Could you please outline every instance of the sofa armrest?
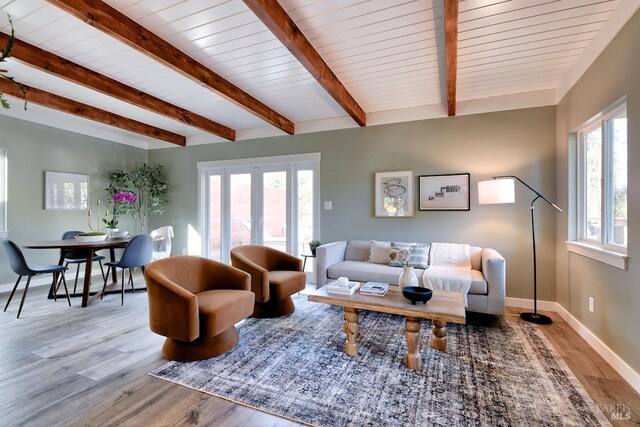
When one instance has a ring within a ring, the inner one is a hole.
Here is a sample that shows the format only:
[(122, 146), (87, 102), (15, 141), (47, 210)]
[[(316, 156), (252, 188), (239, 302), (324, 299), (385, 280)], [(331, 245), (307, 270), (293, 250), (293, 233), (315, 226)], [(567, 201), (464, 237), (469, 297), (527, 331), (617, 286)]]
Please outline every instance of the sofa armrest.
[(345, 254), (347, 243), (346, 241), (337, 241), (328, 244), (324, 244), (316, 248), (316, 290), (322, 287), (327, 283), (328, 273), (328, 268), (332, 265), (345, 260)]
[(149, 313), (150, 329), (157, 334), (177, 340), (190, 342), (199, 337), (199, 314), (197, 298), (194, 294), (174, 283), (161, 273), (150, 269), (145, 269), (144, 275), (147, 286), (147, 292), (149, 304)]
[(488, 312), (492, 314), (504, 314), (506, 287), (506, 264), (505, 260), (496, 250), (489, 248), (482, 249), (482, 271), (487, 283), (488, 298), (489, 302)]

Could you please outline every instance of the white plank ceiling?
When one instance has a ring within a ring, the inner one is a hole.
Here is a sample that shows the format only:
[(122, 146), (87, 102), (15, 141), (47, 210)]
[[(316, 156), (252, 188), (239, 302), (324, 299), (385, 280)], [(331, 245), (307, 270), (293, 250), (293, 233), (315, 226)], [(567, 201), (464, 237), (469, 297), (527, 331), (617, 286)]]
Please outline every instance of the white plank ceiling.
[[(458, 114), (513, 108), (555, 104), (640, 6), (640, 0), (460, 0), (459, 13), (458, 80), (457, 86)], [(368, 125), (446, 116), (446, 80), (443, 11), (443, 0), (279, 0), (281, 4), (368, 116)], [(351, 118), (241, 0), (105, 0), (115, 8), (295, 123), (297, 133), (358, 126)], [(244, 109), (43, 0), (0, 0), (0, 31), (9, 32), (6, 13), (12, 16), (17, 38), (236, 130), (238, 139), (285, 134)], [(30, 67), (10, 59), (9, 74), (26, 84), (186, 136), (188, 144), (226, 141), (201, 130), (142, 109)], [(65, 115), (41, 107), (24, 110), (16, 99), (11, 110), (0, 113), (93, 135), (146, 148), (162, 147), (170, 145), (118, 129), (108, 127)]]

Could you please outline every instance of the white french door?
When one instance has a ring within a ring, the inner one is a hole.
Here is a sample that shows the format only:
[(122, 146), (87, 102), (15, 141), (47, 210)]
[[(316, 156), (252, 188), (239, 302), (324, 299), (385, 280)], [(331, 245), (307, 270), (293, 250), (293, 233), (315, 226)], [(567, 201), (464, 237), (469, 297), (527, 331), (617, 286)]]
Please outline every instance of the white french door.
[(198, 163), (199, 178), (199, 221), (203, 256), (229, 263), (229, 249), (244, 244), (258, 244), (268, 246), (297, 256), (303, 252), (305, 244), (319, 236), (319, 153), (312, 154)]

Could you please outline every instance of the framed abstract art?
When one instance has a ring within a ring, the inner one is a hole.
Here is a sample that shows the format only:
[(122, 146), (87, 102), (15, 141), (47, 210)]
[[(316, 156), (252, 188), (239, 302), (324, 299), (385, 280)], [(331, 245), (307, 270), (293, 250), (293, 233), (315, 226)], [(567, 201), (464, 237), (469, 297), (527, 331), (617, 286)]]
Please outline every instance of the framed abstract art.
[(413, 171), (398, 171), (396, 172), (381, 172), (375, 173), (375, 183), (374, 188), (375, 194), (374, 211), (376, 217), (412, 217), (414, 213), (413, 178)]

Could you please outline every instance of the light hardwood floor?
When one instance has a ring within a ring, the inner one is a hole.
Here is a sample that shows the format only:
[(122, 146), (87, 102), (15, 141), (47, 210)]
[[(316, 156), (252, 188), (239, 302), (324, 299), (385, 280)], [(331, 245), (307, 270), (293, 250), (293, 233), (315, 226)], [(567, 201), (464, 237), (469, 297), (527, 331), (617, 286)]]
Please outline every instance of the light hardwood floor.
[[(146, 292), (126, 293), (125, 306), (121, 308), (119, 295), (107, 295), (105, 300), (83, 309), (78, 298), (73, 299), (71, 309), (63, 299), (56, 302), (46, 299), (46, 289), (39, 287), (29, 291), (21, 319), (16, 319), (18, 301), (13, 301), (7, 313), (1, 313), (0, 344), (0, 425), (25, 425), (132, 425), (292, 426), (296, 423), (239, 405), (149, 376), (148, 372), (165, 363), (160, 353), (163, 338), (152, 334), (148, 328)], [(640, 397), (564, 322), (554, 315), (555, 324), (544, 328), (546, 335), (597, 403), (624, 405), (617, 408), (630, 408), (632, 419), (614, 425), (640, 425)], [(9, 294), (0, 294), (0, 302), (3, 307)], [(509, 317), (517, 321), (517, 310), (510, 310)], [(141, 286), (141, 278), (136, 276), (136, 283)]]

